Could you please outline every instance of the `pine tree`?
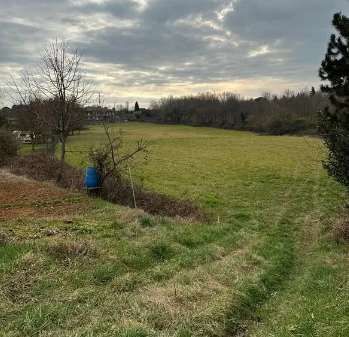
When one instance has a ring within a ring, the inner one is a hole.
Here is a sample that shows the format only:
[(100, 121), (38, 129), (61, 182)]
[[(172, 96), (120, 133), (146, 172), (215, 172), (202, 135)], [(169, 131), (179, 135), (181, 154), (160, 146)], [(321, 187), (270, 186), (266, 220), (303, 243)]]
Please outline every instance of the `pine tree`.
[(337, 180), (349, 188), (349, 18), (340, 13), (336, 13), (333, 19), (333, 25), (339, 34), (333, 34), (330, 39), (326, 56), (321, 65), (319, 73), (322, 80), (330, 82), (326, 85), (322, 85), (321, 89), (324, 93), (328, 94), (331, 105), (320, 113), (319, 124), (320, 132), (329, 151), (329, 155), (324, 165), (330, 175), (334, 176)]
[(138, 102), (136, 100), (135, 107), (135, 112), (136, 112), (140, 110)]
[(310, 92), (310, 96), (315, 96), (316, 92), (315, 88), (313, 87), (312, 87)]

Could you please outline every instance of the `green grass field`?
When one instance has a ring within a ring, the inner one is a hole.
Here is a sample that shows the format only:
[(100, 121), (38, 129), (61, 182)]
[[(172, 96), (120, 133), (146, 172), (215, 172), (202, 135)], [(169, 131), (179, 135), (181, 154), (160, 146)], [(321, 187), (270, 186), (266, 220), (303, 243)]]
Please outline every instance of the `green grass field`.
[[(191, 198), (212, 214), (212, 223), (203, 224), (177, 219), (155, 217), (97, 200), (89, 210), (68, 222), (63, 219), (31, 219), (0, 222), (4, 230), (14, 229), (15, 236), (30, 232), (28, 239), (0, 246), (0, 336), (112, 336), (135, 337), (158, 336), (164, 337), (215, 336), (333, 336), (349, 337), (349, 246), (335, 243), (331, 234), (333, 223), (340, 217), (345, 199), (344, 189), (327, 176), (321, 165), (325, 153), (318, 139), (305, 137), (282, 137), (262, 136), (251, 133), (204, 128), (129, 123), (120, 125), (129, 146), (141, 137), (149, 143), (150, 155), (146, 162), (138, 160), (132, 172), (147, 188), (182, 198)], [(84, 151), (104, 138), (101, 127), (93, 127), (69, 140), (68, 162), (85, 167), (88, 163)], [(57, 241), (88, 242), (90, 254), (65, 257), (57, 255)], [(39, 226), (58, 229), (63, 236), (33, 238)]]

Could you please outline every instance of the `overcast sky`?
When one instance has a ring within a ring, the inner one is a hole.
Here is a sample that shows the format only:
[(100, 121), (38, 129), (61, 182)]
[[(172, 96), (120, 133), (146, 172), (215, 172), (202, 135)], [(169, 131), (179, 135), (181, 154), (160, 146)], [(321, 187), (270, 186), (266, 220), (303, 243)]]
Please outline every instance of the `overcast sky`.
[[(189, 94), (210, 91), (231, 91), (250, 97), (256, 97), (266, 90), (279, 93), (287, 88), (296, 89), (318, 85), (318, 69), (325, 52), (331, 30), (330, 24), (334, 12), (339, 11), (349, 15), (349, 0), (134, 0), (0, 0), (0, 86), (4, 87), (12, 73), (13, 77), (23, 69), (29, 68), (38, 62), (40, 53), (50, 40), (57, 38), (66, 40), (74, 48), (78, 48), (83, 57), (83, 65), (85, 74), (103, 94), (107, 104), (140, 101), (142, 106), (161, 96)], [(2, 98), (3, 104), (10, 104), (6, 98)]]

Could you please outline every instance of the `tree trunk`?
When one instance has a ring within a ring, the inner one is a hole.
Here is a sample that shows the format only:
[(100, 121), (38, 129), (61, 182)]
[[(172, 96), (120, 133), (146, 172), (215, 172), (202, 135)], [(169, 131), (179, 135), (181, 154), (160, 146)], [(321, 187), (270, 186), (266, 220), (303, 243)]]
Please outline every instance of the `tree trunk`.
[(55, 157), (56, 147), (58, 141), (56, 136), (54, 135), (53, 135), (47, 138), (47, 147), (48, 155), (53, 158)]
[(61, 157), (60, 159), (61, 163), (64, 163), (65, 159), (66, 149), (66, 139), (64, 138), (62, 138), (61, 145), (62, 143), (61, 150)]
[(33, 137), (31, 137), (31, 146), (32, 152), (35, 152), (35, 138)]
[(61, 150), (60, 163), (60, 167), (59, 172), (57, 178), (57, 182), (61, 182), (63, 177), (64, 166), (65, 162), (66, 146), (66, 138), (64, 137), (62, 137), (61, 142)]

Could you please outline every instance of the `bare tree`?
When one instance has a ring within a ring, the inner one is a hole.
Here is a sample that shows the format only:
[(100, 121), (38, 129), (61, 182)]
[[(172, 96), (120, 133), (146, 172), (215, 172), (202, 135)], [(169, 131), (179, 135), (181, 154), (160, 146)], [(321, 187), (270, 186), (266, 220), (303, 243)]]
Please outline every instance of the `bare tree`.
[[(67, 139), (72, 132), (81, 126), (85, 119), (85, 115), (82, 106), (89, 99), (89, 91), (81, 72), (81, 58), (77, 50), (72, 51), (66, 43), (57, 40), (49, 44), (43, 53), (39, 65), (32, 73), (24, 73), (20, 79), (19, 84), (13, 80), (12, 86), (15, 90), (20, 101), (24, 105), (28, 107), (35, 107), (33, 112), (36, 117), (43, 135), (51, 140), (51, 153), (55, 152), (55, 146), (58, 142), (61, 143), (60, 156), (62, 170), (65, 159)], [(60, 180), (62, 172), (61, 171), (57, 179)]]
[(142, 139), (138, 141), (135, 148), (131, 150), (127, 151), (123, 151), (123, 139), (121, 131), (118, 135), (113, 135), (109, 127), (104, 123), (103, 124), (104, 130), (106, 138), (106, 142), (98, 147), (92, 148), (89, 154), (89, 158), (96, 168), (101, 176), (101, 186), (108, 177), (113, 176), (117, 178), (121, 178), (122, 172), (126, 165), (127, 167), (129, 163), (139, 153), (143, 153), (147, 156), (148, 152), (147, 146)]
[(81, 68), (81, 57), (77, 51), (71, 52), (67, 44), (56, 40), (49, 45), (44, 51), (39, 68), (39, 76), (32, 76), (34, 86), (37, 91), (51, 102), (52, 113), (46, 116), (46, 122), (50, 128), (58, 138), (61, 145), (61, 153), (60, 157), (62, 166), (65, 160), (66, 150), (66, 141), (71, 132), (82, 117), (81, 110), (79, 106), (87, 98), (88, 92), (86, 84), (82, 79)]

